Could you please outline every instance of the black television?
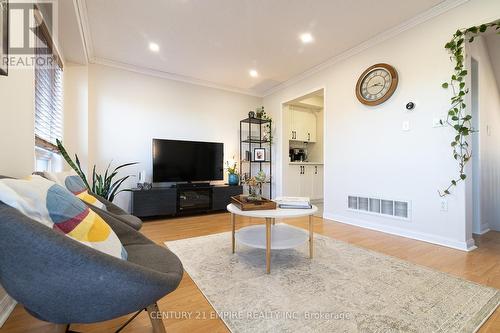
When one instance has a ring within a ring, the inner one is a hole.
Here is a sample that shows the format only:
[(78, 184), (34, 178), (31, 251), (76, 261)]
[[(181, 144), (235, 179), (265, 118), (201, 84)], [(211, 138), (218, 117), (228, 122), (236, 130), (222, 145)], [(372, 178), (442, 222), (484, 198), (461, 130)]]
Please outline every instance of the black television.
[(164, 182), (185, 182), (200, 181), (223, 180), (223, 143), (202, 142), (173, 140), (157, 139), (153, 139), (153, 182), (157, 183)]

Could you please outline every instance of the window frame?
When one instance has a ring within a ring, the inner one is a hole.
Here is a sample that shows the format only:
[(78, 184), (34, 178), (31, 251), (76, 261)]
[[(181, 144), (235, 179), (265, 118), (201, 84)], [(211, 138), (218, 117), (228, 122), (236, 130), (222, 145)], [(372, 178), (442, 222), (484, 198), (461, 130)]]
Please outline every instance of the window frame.
[[(60, 122), (55, 126), (60, 126), (59, 140), (62, 139), (64, 132), (64, 80), (63, 76), (64, 70), (64, 65), (45, 21), (39, 7), (35, 3), (33, 16), (36, 24), (35, 35), (44, 43), (46, 43), (47, 49), (43, 48), (43, 54), (36, 46), (35, 51), (35, 58), (42, 55), (50, 55), (54, 60), (54, 64), (59, 67), (55, 71), (60, 70), (61, 77), (60, 88), (58, 91), (59, 95), (55, 98), (53, 91), (48, 92), (49, 99), (59, 98), (61, 103), (60, 108)], [(38, 171), (61, 171), (53, 169), (59, 169), (61, 165), (60, 161), (62, 157), (57, 146), (52, 142), (50, 142), (38, 135), (35, 122), (34, 140), (35, 146), (35, 169), (38, 169), (38, 162), (42, 160), (48, 170), (35, 170)], [(42, 117), (37, 116), (38, 109), (37, 104), (38, 97), (36, 92), (37, 88), (37, 66), (35, 61), (35, 108), (34, 112), (35, 120), (39, 117), (39, 119), (51, 117), (53, 116), (54, 111), (50, 109), (52, 106), (48, 108), (49, 115), (44, 114)], [(50, 125), (49, 133), (54, 129), (51, 123)], [(51, 84), (48, 89), (53, 90)]]

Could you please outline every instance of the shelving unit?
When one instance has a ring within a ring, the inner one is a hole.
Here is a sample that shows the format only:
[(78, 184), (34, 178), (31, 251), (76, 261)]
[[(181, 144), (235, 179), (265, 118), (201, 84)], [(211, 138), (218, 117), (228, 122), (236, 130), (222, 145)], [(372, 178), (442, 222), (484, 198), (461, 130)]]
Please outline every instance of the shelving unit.
[[(258, 118), (247, 118), (240, 121), (240, 166), (240, 176), (243, 180), (244, 175), (247, 174), (251, 177), (261, 170), (265, 172), (268, 179), (265, 188), (260, 188), (260, 194), (267, 198), (272, 199), (272, 142), (263, 137), (263, 126), (267, 125), (272, 126), (272, 121)], [(253, 160), (253, 152), (254, 148), (266, 148), (266, 161), (257, 161)], [(247, 151), (250, 152), (251, 159), (246, 161)], [(258, 171), (254, 172), (252, 166), (258, 166)], [(251, 138), (258, 133), (258, 139)], [(244, 131), (248, 130), (248, 134), (244, 137)]]

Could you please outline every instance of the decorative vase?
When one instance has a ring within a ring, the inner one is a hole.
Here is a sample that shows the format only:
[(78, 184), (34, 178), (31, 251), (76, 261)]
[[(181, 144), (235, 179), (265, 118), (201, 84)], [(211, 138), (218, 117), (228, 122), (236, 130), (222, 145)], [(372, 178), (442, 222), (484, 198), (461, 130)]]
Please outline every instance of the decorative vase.
[(228, 184), (231, 186), (235, 186), (239, 184), (239, 178), (237, 174), (228, 174)]

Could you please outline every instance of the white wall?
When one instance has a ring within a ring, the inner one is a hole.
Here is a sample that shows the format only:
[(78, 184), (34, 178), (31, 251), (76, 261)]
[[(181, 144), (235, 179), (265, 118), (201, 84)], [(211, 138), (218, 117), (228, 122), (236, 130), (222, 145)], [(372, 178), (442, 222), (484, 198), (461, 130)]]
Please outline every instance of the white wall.
[(0, 174), (16, 177), (23, 177), (33, 173), (34, 163), (34, 73), (33, 69), (24, 68), (20, 69), (10, 68), (8, 77), (0, 76), (0, 143), (1, 147), (0, 162)]
[[(451, 155), (450, 144), (454, 133), (448, 128), (432, 128), (432, 119), (446, 114), (449, 104), (450, 92), (439, 87), (441, 83), (449, 79), (453, 69), (449, 56), (443, 47), (457, 29), (485, 22), (490, 14), (500, 12), (500, 2), (474, 0), (430, 20), (334, 65), (264, 98), (264, 106), (278, 121), (278, 141), (282, 140), (280, 128), (281, 103), (324, 87), (325, 93), (325, 218), (362, 226), (462, 249), (466, 249), (474, 243), (466, 227), (464, 184), (459, 185), (447, 199), (448, 212), (441, 212), (441, 200), (437, 191), (447, 185), (449, 180), (457, 175), (457, 166)], [(370, 107), (360, 104), (356, 98), (354, 89), (359, 75), (368, 67), (379, 62), (389, 63), (397, 69), (400, 79), (399, 86), (392, 98), (380, 106)], [(351, 212), (347, 210), (347, 198), (349, 194), (373, 195), (384, 198), (410, 200), (412, 204), (412, 218), (409, 222)], [(277, 193), (281, 192), (281, 165), (277, 165), (276, 181)], [(405, 112), (405, 104), (409, 101), (415, 101), (418, 107), (412, 112)], [(404, 120), (410, 121), (411, 131), (403, 132), (401, 128)], [(279, 153), (284, 153), (279, 141), (276, 146)]]
[[(33, 69), (25, 68), (20, 69), (10, 68), (8, 76), (0, 76), (0, 175), (5, 175), (15, 177), (24, 177), (32, 173), (34, 168), (34, 73)], [(0, 327), (7, 318), (15, 305), (15, 303), (0, 286)]]
[(500, 48), (499, 35), (495, 33), (489, 33), (484, 39), (486, 43), (488, 50), (489, 56), (491, 63), (492, 69), (494, 73), (497, 85), (500, 90)]
[[(480, 150), (474, 153), (479, 153), (479, 175), (480, 179), (479, 183), (480, 193), (480, 223), (473, 230), (474, 233), (483, 233), (489, 229), (500, 230), (500, 207), (498, 204), (500, 201), (500, 151), (498, 145), (500, 141), (500, 93), (495, 76), (495, 71), (491, 59), (496, 54), (490, 53), (484, 38), (476, 38), (473, 43), (469, 44), (469, 55), (478, 61), (478, 84), (479, 124), (478, 133)], [(496, 45), (500, 45), (500, 36), (494, 35), (497, 39)]]
[[(73, 159), (75, 153), (78, 154), (83, 170), (88, 172), (88, 140), (89, 142), (88, 132), (88, 66), (85, 66), (67, 63), (64, 69), (64, 137), (63, 144), (70, 155)], [(64, 168), (69, 169), (68, 163), (64, 163)]]
[[(234, 155), (237, 161), (239, 152), (239, 121), (247, 116), (248, 111), (254, 109), (262, 104), (262, 99), (230, 92), (158, 78), (100, 65), (91, 65), (89, 69), (89, 160), (91, 165), (95, 163), (102, 169), (112, 159), (114, 164), (136, 161), (141, 165), (127, 169), (130, 173), (136, 174), (141, 170), (146, 170), (148, 179), (151, 180), (152, 170), (152, 138), (176, 139), (201, 141), (224, 142), (224, 159), (229, 160)], [(129, 208), (129, 192), (118, 195), (116, 202), (124, 208)], [(136, 182), (135, 178), (129, 183), (130, 187)]]

